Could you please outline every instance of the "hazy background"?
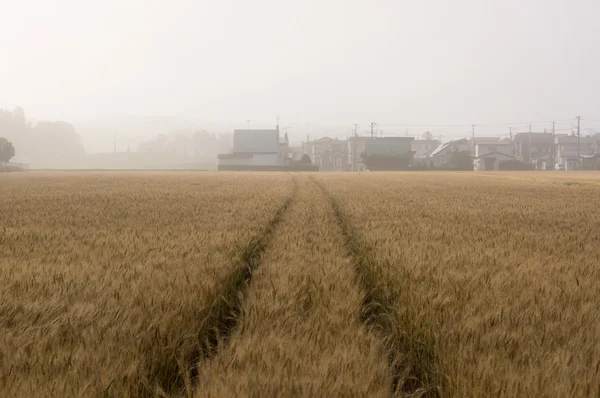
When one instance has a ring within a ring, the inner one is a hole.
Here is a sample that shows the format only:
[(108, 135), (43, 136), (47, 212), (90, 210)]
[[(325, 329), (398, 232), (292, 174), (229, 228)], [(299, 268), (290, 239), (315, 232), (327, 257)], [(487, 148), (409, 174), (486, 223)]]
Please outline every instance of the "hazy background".
[[(352, 123), (360, 123), (362, 132), (374, 120), (386, 134), (420, 134), (427, 129), (447, 137), (466, 135), (470, 127), (400, 126), (406, 124), (474, 124), (561, 120), (582, 116), (585, 129), (600, 128), (600, 6), (599, 0), (495, 0), (365, 1), (331, 0), (177, 1), (123, 0), (85, 1), (77, 0), (3, 2), (0, 17), (0, 108), (24, 107), (28, 120), (66, 120), (74, 126), (88, 152), (112, 151), (116, 132), (120, 151), (173, 129), (205, 129), (216, 133), (246, 126), (249, 118), (253, 127), (274, 126), (277, 114), (293, 139), (322, 134), (343, 136), (352, 132)], [(478, 127), (478, 134), (507, 133), (507, 126)], [(559, 128), (569, 130), (574, 122), (560, 123)], [(552, 127), (546, 122), (537, 128)]]

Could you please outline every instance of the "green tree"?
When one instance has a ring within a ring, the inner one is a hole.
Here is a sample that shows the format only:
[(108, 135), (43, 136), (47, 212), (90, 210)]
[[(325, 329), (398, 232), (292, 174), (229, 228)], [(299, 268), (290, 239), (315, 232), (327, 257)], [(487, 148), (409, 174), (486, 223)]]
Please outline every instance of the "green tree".
[(473, 171), (474, 168), (473, 163), (473, 159), (471, 156), (469, 151), (459, 151), (457, 150), (452, 153), (452, 156), (450, 162), (454, 169), (458, 170), (469, 171)]
[(400, 154), (395, 153), (375, 154), (370, 154), (362, 153), (361, 158), (367, 169), (371, 171), (390, 171), (409, 170), (412, 163), (412, 156), (404, 153)]
[(4, 166), (4, 164), (9, 162), (15, 155), (15, 149), (12, 143), (5, 138), (4, 137), (0, 137), (0, 166)]
[(312, 164), (312, 162), (310, 156), (306, 154), (304, 154), (300, 160), (299, 162), (302, 164), (304, 164), (308, 165)]

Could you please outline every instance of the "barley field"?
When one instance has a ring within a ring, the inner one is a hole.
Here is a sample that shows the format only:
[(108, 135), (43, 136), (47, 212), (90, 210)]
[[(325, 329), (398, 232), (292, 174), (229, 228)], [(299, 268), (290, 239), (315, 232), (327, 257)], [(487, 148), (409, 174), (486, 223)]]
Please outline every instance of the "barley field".
[(0, 176), (0, 397), (50, 396), (145, 396), (182, 397), (265, 396), (555, 397), (600, 396), (600, 173), (332, 173), (34, 172)]

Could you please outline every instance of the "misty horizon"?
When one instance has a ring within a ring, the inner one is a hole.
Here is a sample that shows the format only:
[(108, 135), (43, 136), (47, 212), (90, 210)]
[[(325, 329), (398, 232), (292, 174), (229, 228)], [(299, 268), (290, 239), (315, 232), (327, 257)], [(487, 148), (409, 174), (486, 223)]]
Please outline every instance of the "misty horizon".
[(287, 3), (265, 0), (250, 4), (235, 1), (209, 2), (178, 1), (168, 8), (159, 2), (134, 1), (93, 4), (65, 0), (49, 3), (36, 1), (12, 2), (3, 11), (7, 17), (0, 27), (2, 51), (8, 61), (0, 64), (1, 87), (0, 108), (23, 107), (28, 114), (40, 120), (65, 120), (76, 125), (108, 115), (127, 114), (148, 117), (156, 115), (243, 124), (248, 119), (274, 124), (277, 114), (286, 124), (343, 125), (375, 121), (381, 124), (467, 124), (570, 119), (576, 116), (600, 120), (597, 108), (600, 58), (596, 50), (600, 29), (595, 20), (600, 5), (592, 1), (578, 1), (576, 7), (565, 2), (544, 2), (536, 0), (489, 3), (474, 1), (420, 3), (316, 1)]

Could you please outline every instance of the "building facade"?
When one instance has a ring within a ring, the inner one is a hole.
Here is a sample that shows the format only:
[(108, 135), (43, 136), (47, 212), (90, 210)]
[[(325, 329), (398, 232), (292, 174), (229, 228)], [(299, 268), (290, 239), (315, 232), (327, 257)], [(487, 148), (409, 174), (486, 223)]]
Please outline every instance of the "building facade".
[(578, 164), (581, 160), (581, 157), (589, 157), (590, 155), (594, 155), (594, 137), (579, 137), (572, 135), (558, 135), (555, 137), (556, 153), (556, 162), (555, 169), (570, 171), (579, 169)]
[(366, 166), (363, 162), (362, 157), (366, 150), (367, 142), (370, 138), (366, 137), (360, 137), (356, 136), (354, 137), (350, 137), (348, 141), (348, 162), (351, 171), (367, 171)]
[(528, 164), (531, 169), (536, 170), (549, 170), (553, 169), (555, 161), (555, 152), (554, 135), (551, 133), (527, 132), (529, 133), (517, 133), (514, 140), (515, 148), (515, 156), (522, 162)]
[(379, 138), (376, 137), (366, 140), (366, 149), (362, 156), (362, 160), (368, 170), (372, 171), (401, 170), (406, 170), (412, 168), (414, 159), (414, 152), (412, 149), (412, 142), (415, 137), (383, 137)]
[(304, 144), (305, 153), (311, 158), (311, 162), (315, 165), (318, 166), (321, 171), (343, 171), (348, 170), (350, 166), (348, 160), (348, 144), (346, 141), (335, 138), (324, 137)]
[(508, 140), (508, 141), (477, 143), (475, 148), (474, 167), (474, 171), (496, 171), (509, 168), (503, 166), (503, 162), (511, 162), (515, 159), (513, 155), (512, 141)]
[(279, 136), (279, 128), (272, 130), (235, 130), (233, 138), (233, 148), (230, 154), (218, 154), (219, 166), (243, 166), (247, 167), (276, 166), (286, 164), (286, 152), (282, 151), (282, 147), (285, 148), (285, 141), (282, 146)]

